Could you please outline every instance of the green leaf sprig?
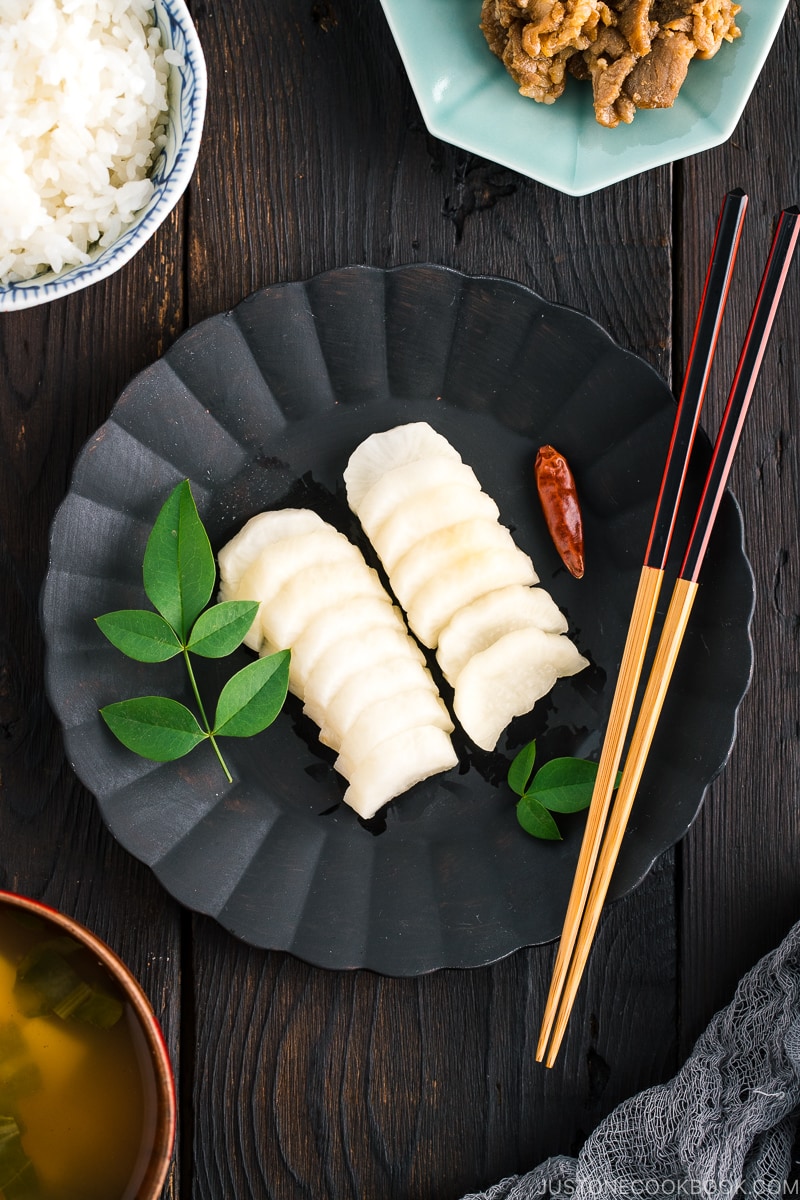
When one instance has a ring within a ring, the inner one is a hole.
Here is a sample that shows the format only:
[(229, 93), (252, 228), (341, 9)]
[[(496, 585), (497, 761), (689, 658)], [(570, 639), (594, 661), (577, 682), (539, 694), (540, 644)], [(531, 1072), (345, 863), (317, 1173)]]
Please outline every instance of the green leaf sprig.
[[(522, 747), (510, 764), (507, 779), (512, 791), (520, 797), (516, 807), (517, 819), (522, 828), (532, 836), (547, 840), (561, 840), (561, 833), (552, 813), (574, 813), (586, 809), (590, 803), (599, 764), (588, 760), (571, 757), (558, 757), (550, 760), (533, 773), (536, 756), (536, 744), (535, 740)], [(619, 773), (614, 786), (618, 786), (621, 777)]]
[(160, 762), (174, 761), (208, 738), (229, 782), (233, 780), (217, 743), (218, 736), (247, 737), (261, 731), (273, 722), (286, 700), (290, 652), (285, 650), (263, 657), (241, 669), (228, 680), (218, 698), (213, 725), (208, 720), (191, 661), (192, 654), (207, 658), (222, 658), (233, 652), (243, 641), (259, 609), (256, 601), (227, 601), (208, 607), (216, 580), (216, 566), (208, 537), (197, 510), (187, 479), (174, 489), (159, 513), (148, 540), (143, 563), (144, 590), (155, 610), (120, 610), (96, 618), (97, 625), (112, 644), (129, 658), (146, 663), (161, 663), (180, 654), (184, 660), (200, 719), (184, 704), (164, 696), (142, 696), (107, 705), (99, 711), (109, 728), (128, 749), (143, 757)]

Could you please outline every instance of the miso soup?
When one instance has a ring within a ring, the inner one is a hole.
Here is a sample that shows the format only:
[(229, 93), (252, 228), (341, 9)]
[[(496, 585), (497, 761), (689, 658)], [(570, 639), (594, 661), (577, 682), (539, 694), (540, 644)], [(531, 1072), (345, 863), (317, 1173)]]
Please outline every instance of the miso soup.
[(146, 1170), (155, 1127), (156, 1085), (144, 1035), (135, 1013), (103, 964), (83, 945), (43, 920), (0, 903), (0, 1196), (5, 1200), (133, 1200)]

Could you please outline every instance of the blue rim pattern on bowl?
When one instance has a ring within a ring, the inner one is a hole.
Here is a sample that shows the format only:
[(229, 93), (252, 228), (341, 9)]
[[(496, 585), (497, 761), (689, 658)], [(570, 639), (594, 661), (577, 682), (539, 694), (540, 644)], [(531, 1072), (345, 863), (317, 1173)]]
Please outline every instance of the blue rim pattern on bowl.
[(167, 123), (166, 144), (154, 167), (152, 178), (156, 186), (153, 195), (134, 223), (124, 230), (112, 245), (97, 252), (88, 263), (69, 268), (60, 273), (44, 272), (32, 278), (0, 286), (0, 312), (16, 311), (67, 295), (82, 289), (115, 272), (131, 259), (160, 226), (178, 202), (186, 188), (198, 157), (204, 120), (207, 94), (207, 73), (202, 49), (184, 0), (155, 0), (155, 17), (165, 45), (184, 55), (184, 67), (173, 65), (170, 71), (170, 89), (179, 88), (179, 104)]
[(490, 50), (479, 27), (480, 0), (380, 0), (429, 132), (434, 136), (572, 196), (585, 195), (638, 174), (725, 143), (736, 128), (786, 12), (790, 0), (745, 0), (738, 20), (743, 37), (724, 45), (713, 59), (694, 64), (673, 108), (638, 112), (633, 122), (608, 131), (595, 123), (590, 87), (570, 79), (562, 97), (552, 105), (543, 105), (519, 95), (516, 85)]

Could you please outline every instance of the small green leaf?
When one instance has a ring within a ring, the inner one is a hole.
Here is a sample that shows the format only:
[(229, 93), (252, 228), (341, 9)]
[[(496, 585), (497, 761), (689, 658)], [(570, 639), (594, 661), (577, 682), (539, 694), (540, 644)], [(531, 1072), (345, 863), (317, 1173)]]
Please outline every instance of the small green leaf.
[(97, 625), (109, 641), (127, 656), (138, 661), (152, 663), (166, 661), (180, 652), (181, 643), (171, 625), (160, 614), (147, 610), (120, 610), (96, 618)]
[(260, 659), (242, 669), (229, 680), (220, 694), (215, 719), (214, 736), (246, 737), (261, 731), (273, 722), (285, 701), (288, 685), (290, 651), (284, 650)]
[(525, 793), (516, 805), (516, 811), (518, 822), (525, 831), (535, 837), (547, 840), (561, 840), (561, 835), (554, 819), (550, 814), (530, 793)]
[(524, 794), (530, 780), (536, 755), (536, 741), (533, 740), (521, 749), (511, 762), (507, 776), (508, 784), (515, 793), (520, 796)]
[(182, 642), (186, 642), (191, 627), (211, 597), (216, 576), (214, 558), (208, 537), (199, 517), (189, 483), (187, 479), (175, 488), (161, 509), (147, 543), (143, 566), (144, 590), (154, 606), (176, 631)]
[(100, 710), (101, 715), (115, 736), (129, 749), (143, 757), (160, 762), (172, 761), (183, 756), (208, 736), (189, 709), (175, 700), (158, 696), (147, 696), (127, 700), (108, 705)]
[(580, 811), (589, 806), (598, 768), (598, 763), (582, 759), (565, 757), (553, 759), (542, 766), (536, 774), (528, 790), (548, 810), (563, 813), (572, 813)]
[(259, 607), (258, 601), (228, 601), (216, 605), (201, 613), (192, 629), (188, 647), (191, 652), (207, 658), (219, 658), (228, 655), (239, 646), (250, 629)]

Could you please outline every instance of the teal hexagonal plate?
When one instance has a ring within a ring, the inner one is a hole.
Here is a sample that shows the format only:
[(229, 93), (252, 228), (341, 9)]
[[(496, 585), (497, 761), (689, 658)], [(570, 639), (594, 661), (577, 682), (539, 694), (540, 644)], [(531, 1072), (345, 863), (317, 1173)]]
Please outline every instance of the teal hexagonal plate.
[(737, 20), (743, 36), (723, 46), (713, 59), (691, 63), (686, 81), (672, 109), (638, 111), (632, 124), (606, 130), (595, 121), (590, 86), (570, 78), (562, 98), (547, 106), (521, 96), (501, 62), (492, 54), (479, 27), (480, 0), (380, 0), (429, 131), (437, 137), (573, 196), (587, 194), (658, 166), (707, 150), (728, 140), (737, 125), (784, 17), (789, 0), (746, 0)]

